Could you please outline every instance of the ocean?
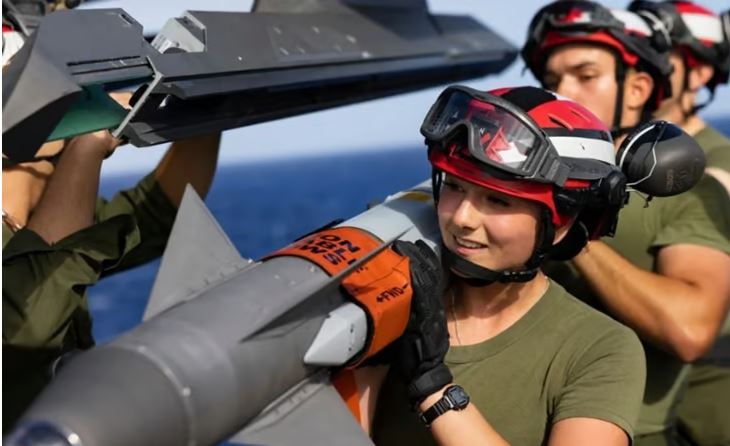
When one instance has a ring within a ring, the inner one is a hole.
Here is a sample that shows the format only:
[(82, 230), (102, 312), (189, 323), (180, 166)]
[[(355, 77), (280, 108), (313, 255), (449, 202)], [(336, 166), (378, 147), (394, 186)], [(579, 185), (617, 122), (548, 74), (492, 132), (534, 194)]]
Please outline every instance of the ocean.
[[(347, 219), (365, 210), (369, 204), (381, 201), (388, 195), (420, 183), (430, 176), (430, 168), (426, 159), (425, 147), (419, 147), (282, 160), (222, 166), (218, 169), (211, 189), (205, 201), (212, 213), (243, 256), (256, 259), (337, 218)], [(105, 278), (89, 290), (89, 303), (94, 322), (93, 331), (97, 343), (103, 343), (139, 324), (160, 262), (155, 261), (143, 266)], [(146, 172), (135, 175), (111, 176), (102, 178), (100, 190), (102, 196), (111, 197), (116, 191), (133, 186)], [(730, 117), (710, 121), (717, 129), (730, 136)]]

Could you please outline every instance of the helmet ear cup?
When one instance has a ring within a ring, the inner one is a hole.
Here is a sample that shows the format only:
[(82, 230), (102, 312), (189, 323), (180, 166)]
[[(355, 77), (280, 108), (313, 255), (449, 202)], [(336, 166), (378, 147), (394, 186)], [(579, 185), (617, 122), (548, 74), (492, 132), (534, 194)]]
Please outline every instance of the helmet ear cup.
[(613, 170), (601, 182), (601, 197), (605, 197), (608, 206), (621, 208), (625, 204), (627, 196), (626, 186), (627, 180), (625, 175), (617, 170)]
[(589, 239), (589, 233), (582, 221), (575, 221), (564, 238), (556, 244), (552, 246), (548, 254), (548, 259), (562, 261), (569, 260), (576, 256), (583, 248), (587, 243)]
[(704, 172), (705, 162), (704, 153), (694, 139), (678, 127), (665, 121), (652, 121), (634, 130), (622, 143), (617, 155), (618, 165), (627, 178), (629, 186), (652, 196), (667, 196), (674, 195), (687, 191), (697, 183)]

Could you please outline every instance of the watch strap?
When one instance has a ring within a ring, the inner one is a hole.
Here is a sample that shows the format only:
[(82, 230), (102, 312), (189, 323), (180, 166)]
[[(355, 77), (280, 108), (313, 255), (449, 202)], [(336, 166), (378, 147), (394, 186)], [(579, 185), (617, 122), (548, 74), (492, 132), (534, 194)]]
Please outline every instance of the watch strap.
[(452, 403), (445, 394), (434, 404), (425, 411), (420, 414), (419, 417), (424, 424), (429, 428), (433, 421), (441, 415), (454, 408)]

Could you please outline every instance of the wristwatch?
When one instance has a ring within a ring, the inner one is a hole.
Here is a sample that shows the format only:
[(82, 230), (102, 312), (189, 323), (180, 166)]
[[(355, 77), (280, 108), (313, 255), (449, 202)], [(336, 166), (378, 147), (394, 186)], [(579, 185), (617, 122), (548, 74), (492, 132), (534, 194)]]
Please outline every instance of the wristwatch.
[(419, 418), (426, 426), (430, 427), (430, 426), (436, 418), (450, 410), (460, 411), (466, 408), (470, 401), (470, 399), (468, 395), (462, 387), (458, 385), (452, 385), (445, 389), (442, 397), (434, 404), (426, 410), (419, 414)]

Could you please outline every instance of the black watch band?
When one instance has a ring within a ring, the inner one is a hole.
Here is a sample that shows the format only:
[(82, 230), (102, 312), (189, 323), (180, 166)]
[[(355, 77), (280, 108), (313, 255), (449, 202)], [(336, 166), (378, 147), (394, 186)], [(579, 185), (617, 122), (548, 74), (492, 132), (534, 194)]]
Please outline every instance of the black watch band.
[(450, 410), (460, 411), (466, 408), (469, 403), (469, 397), (461, 386), (457, 385), (452, 385), (445, 389), (442, 397), (434, 404), (426, 410), (419, 414), (419, 418), (426, 426), (430, 427), (434, 420)]

